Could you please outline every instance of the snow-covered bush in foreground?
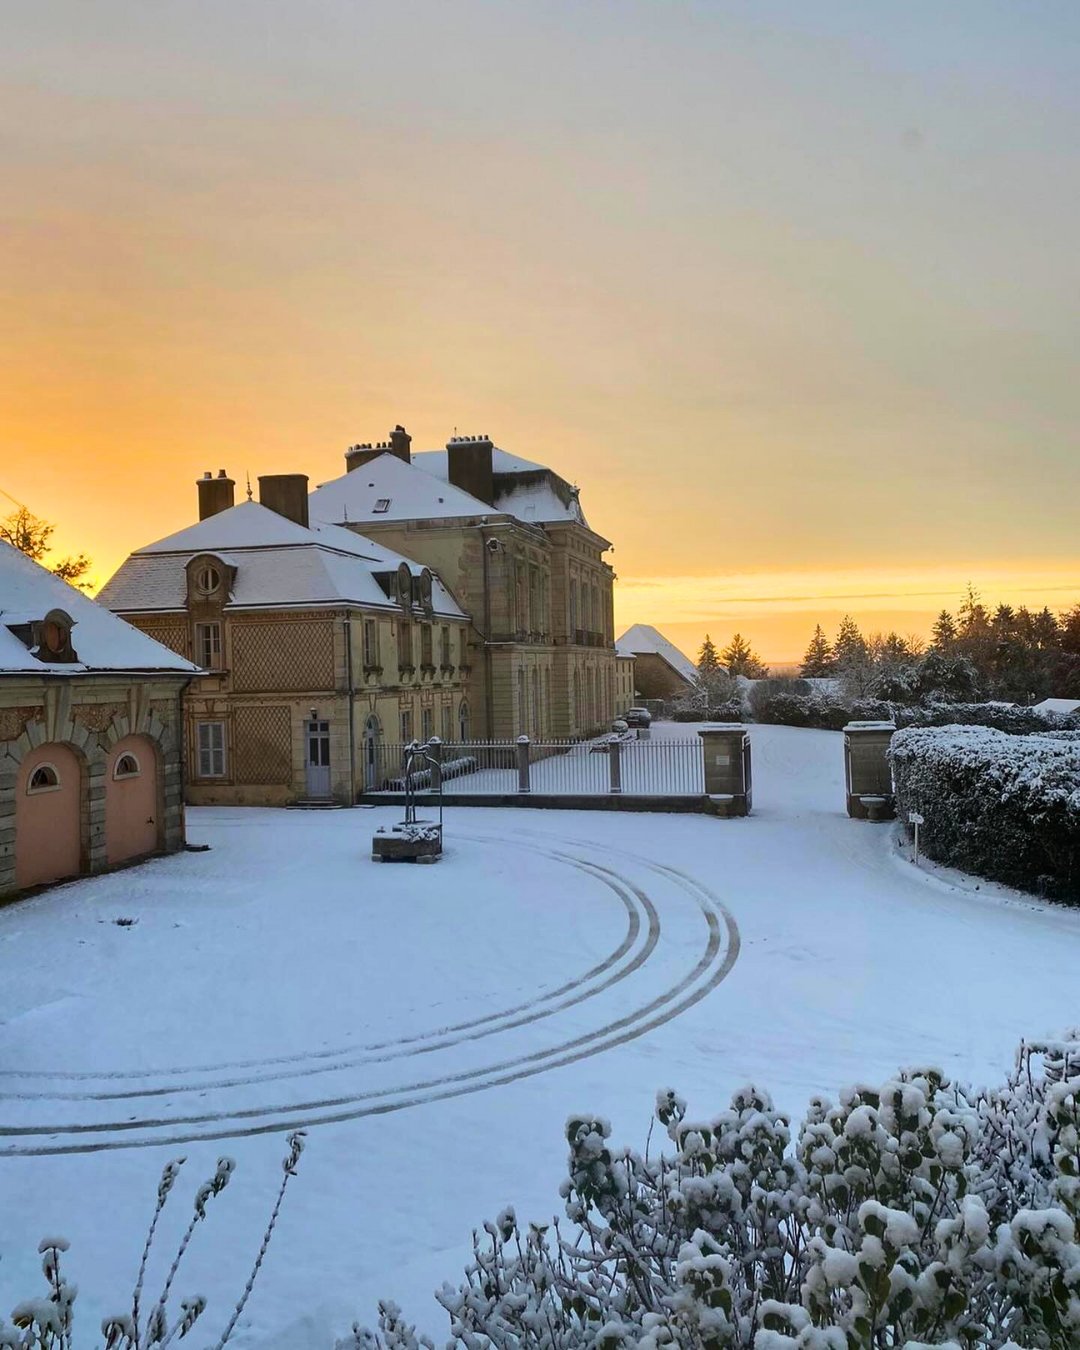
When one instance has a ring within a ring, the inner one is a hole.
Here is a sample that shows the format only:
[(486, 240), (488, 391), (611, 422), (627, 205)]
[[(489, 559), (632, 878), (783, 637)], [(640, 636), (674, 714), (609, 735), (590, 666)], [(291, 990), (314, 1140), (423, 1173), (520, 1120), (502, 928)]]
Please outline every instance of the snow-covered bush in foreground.
[(892, 739), (891, 754), (899, 817), (905, 822), (911, 810), (923, 815), (919, 842), (930, 858), (966, 871), (1075, 902), (1080, 901), (1080, 736), (1067, 730), (1019, 737), (984, 728), (958, 727), (900, 730)]
[[(219, 1158), (214, 1175), (197, 1189), (190, 1219), (166, 1275), (160, 1295), (149, 1297), (144, 1284), (160, 1218), (185, 1159), (172, 1160), (164, 1167), (158, 1187), (156, 1204), (147, 1232), (134, 1288), (126, 1307), (101, 1321), (104, 1350), (163, 1350), (188, 1336), (207, 1306), (205, 1298), (197, 1294), (181, 1300), (178, 1315), (170, 1305), (173, 1285), (198, 1225), (206, 1218), (207, 1203), (225, 1189), (235, 1168), (232, 1158)], [(47, 1237), (39, 1244), (47, 1293), (21, 1302), (11, 1311), (12, 1327), (0, 1317), (0, 1350), (71, 1350), (90, 1345), (90, 1338), (75, 1340), (74, 1309), (77, 1287), (64, 1280), (60, 1256), (70, 1245), (64, 1237)], [(274, 1231), (289, 1180), (294, 1176), (304, 1144), (305, 1131), (296, 1131), (288, 1136), (288, 1152), (282, 1164), (284, 1174), (252, 1270), (226, 1325), (214, 1343), (214, 1350), (220, 1350), (229, 1342), (248, 1301)]]
[[(451, 1318), (451, 1346), (505, 1350), (728, 1350), (826, 1350), (933, 1345), (983, 1350), (1012, 1346), (1072, 1350), (1080, 1345), (1080, 1032), (1058, 1043), (1022, 1047), (1012, 1077), (997, 1091), (962, 1089), (931, 1069), (905, 1071), (878, 1089), (852, 1088), (834, 1105), (815, 1099), (794, 1143), (787, 1123), (764, 1092), (748, 1087), (715, 1119), (693, 1122), (674, 1091), (658, 1093), (657, 1114), (674, 1148), (658, 1156), (611, 1148), (607, 1122), (584, 1114), (568, 1122), (569, 1174), (562, 1188), (569, 1225), (521, 1228), (510, 1209), (474, 1237), (474, 1259), (458, 1289), (447, 1286), (436, 1296)], [(433, 1343), (415, 1334), (394, 1305), (382, 1305), (378, 1333), (355, 1329), (337, 1350), (413, 1350)]]

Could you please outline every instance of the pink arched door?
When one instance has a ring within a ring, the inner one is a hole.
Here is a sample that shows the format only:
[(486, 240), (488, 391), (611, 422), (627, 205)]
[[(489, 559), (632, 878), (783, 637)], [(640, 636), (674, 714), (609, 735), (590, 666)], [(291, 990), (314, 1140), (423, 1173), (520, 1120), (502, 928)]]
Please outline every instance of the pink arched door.
[(109, 753), (106, 766), (106, 860), (111, 866), (158, 850), (160, 838), (160, 813), (158, 807), (158, 771), (157, 752), (151, 741), (142, 736), (129, 736), (118, 742)]
[(15, 874), (17, 887), (29, 887), (77, 875), (82, 869), (81, 827), (83, 786), (82, 764), (77, 756), (67, 745), (48, 743), (32, 751), (22, 762), (16, 783), (15, 842), (16, 865)]

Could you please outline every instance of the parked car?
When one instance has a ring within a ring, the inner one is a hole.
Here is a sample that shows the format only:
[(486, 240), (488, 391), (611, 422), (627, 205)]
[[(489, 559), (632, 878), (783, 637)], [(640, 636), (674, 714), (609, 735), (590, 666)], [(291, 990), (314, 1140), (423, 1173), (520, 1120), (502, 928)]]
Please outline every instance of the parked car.
[(623, 716), (623, 720), (627, 723), (628, 727), (649, 727), (651, 723), (651, 715), (647, 709), (643, 707), (631, 707)]

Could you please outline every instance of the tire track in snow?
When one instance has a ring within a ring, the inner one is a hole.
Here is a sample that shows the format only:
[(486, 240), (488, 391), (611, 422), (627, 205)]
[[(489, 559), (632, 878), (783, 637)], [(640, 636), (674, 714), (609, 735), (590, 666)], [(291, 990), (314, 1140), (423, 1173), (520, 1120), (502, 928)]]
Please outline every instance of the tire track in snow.
[[(599, 880), (617, 895), (628, 912), (627, 932), (619, 946), (602, 962), (559, 988), (516, 1006), (444, 1028), (367, 1045), (190, 1069), (166, 1069), (158, 1072), (178, 1074), (270, 1065), (309, 1065), (273, 1073), (121, 1090), (0, 1092), (0, 1100), (36, 1100), (89, 1101), (134, 1100), (290, 1080), (335, 1072), (367, 1064), (381, 1064), (449, 1048), (537, 1021), (595, 996), (634, 973), (652, 954), (660, 937), (660, 922), (650, 898), (643, 890), (583, 861), (527, 845), (535, 852), (554, 857)], [(0, 1072), (0, 1077), (47, 1078), (51, 1081), (107, 1081), (124, 1078), (147, 1078), (147, 1071), (51, 1074), (44, 1070), (21, 1074), (14, 1070)], [(641, 932), (641, 914), (635, 904), (645, 913), (647, 924), (644, 946), (605, 980), (585, 988), (596, 977), (607, 972), (631, 951)], [(311, 1065), (312, 1060), (338, 1061)], [(0, 1127), (0, 1138), (9, 1131)]]
[[(716, 895), (700, 881), (676, 868), (613, 849), (587, 845), (597, 851), (630, 857), (656, 875), (669, 881), (694, 899), (706, 923), (706, 947), (693, 969), (681, 980), (633, 1012), (561, 1044), (487, 1066), (386, 1089), (307, 1102), (254, 1108), (238, 1112), (212, 1112), (197, 1116), (136, 1120), (84, 1126), (8, 1128), (0, 1132), (9, 1137), (52, 1135), (56, 1141), (1, 1149), (0, 1157), (87, 1153), (257, 1136), (301, 1127), (338, 1123), (393, 1112), (487, 1090), (573, 1063), (626, 1043), (666, 1023), (707, 996), (730, 973), (740, 951), (737, 922)], [(599, 864), (577, 857), (575, 861), (630, 885), (625, 877)], [(126, 1138), (128, 1131), (173, 1130), (168, 1134)], [(122, 1137), (90, 1140), (70, 1137), (111, 1132)], [(548, 836), (552, 842), (581, 848), (581, 842)], [(178, 1126), (215, 1126), (174, 1132)], [(551, 850), (552, 856), (574, 858)], [(287, 1119), (266, 1120), (271, 1115)]]

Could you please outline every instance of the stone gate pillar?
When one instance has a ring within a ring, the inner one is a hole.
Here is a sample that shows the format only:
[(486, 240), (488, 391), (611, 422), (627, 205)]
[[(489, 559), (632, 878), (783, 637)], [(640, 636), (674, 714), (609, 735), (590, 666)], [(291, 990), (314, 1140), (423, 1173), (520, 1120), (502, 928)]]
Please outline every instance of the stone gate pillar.
[(745, 725), (716, 723), (700, 729), (704, 762), (705, 791), (716, 814), (728, 816), (747, 816), (752, 808), (752, 789), (750, 739)]
[(891, 721), (857, 721), (844, 726), (844, 750), (847, 812), (851, 818), (875, 821), (891, 819), (895, 814), (895, 801), (891, 767), (888, 755), (891, 740), (897, 726)]

